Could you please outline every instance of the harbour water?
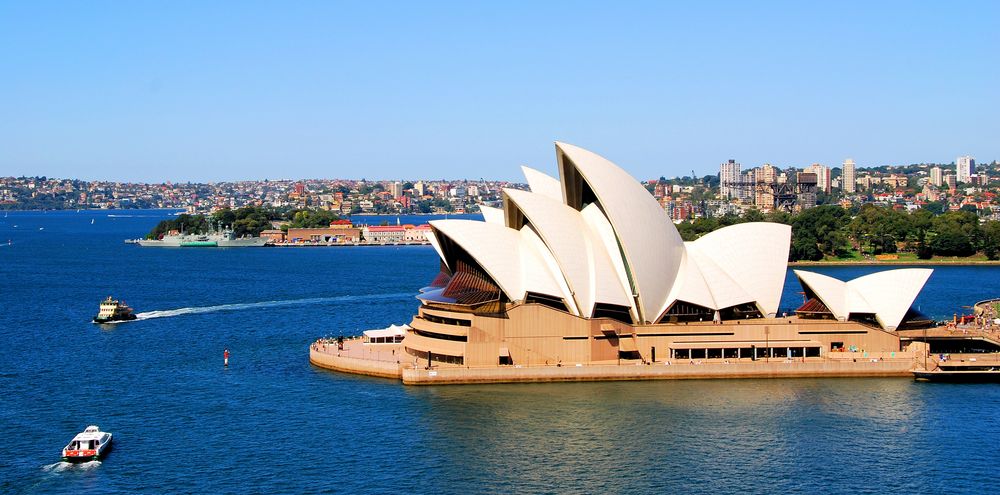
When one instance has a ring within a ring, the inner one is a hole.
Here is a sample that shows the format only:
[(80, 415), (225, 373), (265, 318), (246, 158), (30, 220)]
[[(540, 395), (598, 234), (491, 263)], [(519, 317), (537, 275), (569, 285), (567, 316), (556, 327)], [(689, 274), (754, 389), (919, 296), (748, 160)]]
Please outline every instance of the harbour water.
[[(6, 454), (0, 457), (0, 493), (295, 493), (325, 491), (340, 493), (481, 493), (868, 492), (917, 492), (987, 493), (995, 490), (1000, 449), (1000, 384), (961, 385), (917, 383), (907, 379), (739, 380), (431, 387), (403, 387), (395, 381), (335, 374), (308, 365), (307, 348), (312, 339), (407, 322), (418, 304), (413, 296), (437, 271), (436, 255), (430, 246), (317, 249), (144, 249), (121, 241), (147, 233), (167, 211), (12, 212), (0, 220), (0, 431)], [(1000, 267), (938, 267), (916, 303), (924, 313), (943, 320), (979, 299), (1000, 296)], [(58, 462), (60, 447), (90, 423), (115, 434), (115, 448), (104, 462), (72, 467)], [(88, 322), (107, 294), (123, 299), (139, 312), (140, 321), (101, 327)], [(870, 267), (805, 268), (845, 279), (872, 272)], [(794, 309), (801, 301), (798, 284), (789, 276), (781, 306)], [(223, 367), (224, 348), (230, 351), (230, 366)], [(426, 218), (401, 218), (402, 223), (424, 222)]]

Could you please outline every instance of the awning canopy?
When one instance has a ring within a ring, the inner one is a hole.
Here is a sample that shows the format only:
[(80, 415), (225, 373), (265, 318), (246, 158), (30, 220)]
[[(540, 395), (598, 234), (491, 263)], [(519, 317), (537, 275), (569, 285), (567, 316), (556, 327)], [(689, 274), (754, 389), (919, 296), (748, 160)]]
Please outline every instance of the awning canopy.
[(502, 357), (510, 357), (510, 353), (509, 348), (505, 347), (501, 347), (499, 350), (499, 356)]
[(366, 338), (390, 338), (400, 336), (405, 336), (406, 330), (410, 328), (408, 325), (403, 325), (399, 326), (395, 325), (391, 325), (384, 329), (365, 330), (363, 333)]
[(726, 341), (704, 342), (675, 342), (669, 345), (671, 349), (705, 349), (728, 348), (747, 348), (752, 346), (761, 347), (786, 347), (791, 348), (814, 347), (824, 347), (820, 342), (808, 340), (772, 340), (768, 341), (762, 340), (756, 341)]
[(638, 350), (635, 337), (629, 336), (622, 336), (619, 340), (619, 351), (624, 352), (634, 352)]

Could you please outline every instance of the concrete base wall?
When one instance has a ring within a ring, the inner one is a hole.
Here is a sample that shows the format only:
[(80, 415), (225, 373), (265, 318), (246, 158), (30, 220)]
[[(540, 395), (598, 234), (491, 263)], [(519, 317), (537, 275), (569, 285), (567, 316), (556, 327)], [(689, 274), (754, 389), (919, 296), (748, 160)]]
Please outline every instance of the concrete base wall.
[(605, 364), (578, 366), (490, 367), (472, 368), (442, 365), (431, 369), (406, 363), (338, 355), (335, 349), (312, 346), (310, 350), (310, 362), (315, 366), (341, 372), (396, 379), (408, 385), (546, 382), (601, 381), (688, 379), (784, 378), (801, 377), (867, 377), (888, 376), (911, 377), (915, 359), (911, 353), (895, 353), (896, 357), (873, 361), (873, 357), (854, 359), (843, 355), (842, 359), (818, 358), (805, 361), (737, 362), (726, 364), (719, 362), (645, 365), (639, 364)]
[(343, 372), (388, 378), (401, 379), (400, 365), (394, 361), (382, 361), (342, 356), (316, 350), (315, 348), (310, 348), (310, 363), (319, 367)]
[(666, 365), (601, 365), (557, 367), (551, 366), (516, 368), (517, 367), (479, 368), (441, 367), (429, 370), (422, 368), (405, 368), (401, 370), (403, 383), (411, 385), (536, 382), (649, 380), (674, 379), (710, 379), (818, 377), (863, 377), (886, 376), (912, 377), (913, 359), (896, 359), (873, 362), (869, 361), (857, 362), (844, 360), (828, 361), (752, 363), (741, 363), (727, 364), (715, 363), (696, 365), (688, 364)]

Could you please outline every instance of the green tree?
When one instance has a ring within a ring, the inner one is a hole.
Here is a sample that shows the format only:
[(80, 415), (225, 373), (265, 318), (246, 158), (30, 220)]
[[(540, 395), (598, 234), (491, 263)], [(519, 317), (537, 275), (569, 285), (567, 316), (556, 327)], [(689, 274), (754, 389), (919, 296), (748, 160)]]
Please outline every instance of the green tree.
[[(790, 253), (790, 259), (794, 260), (807, 259), (813, 260), (828, 256), (844, 257), (848, 254), (850, 249), (844, 229), (848, 221), (846, 212), (841, 207), (830, 205), (824, 205), (806, 210), (795, 216), (792, 222), (792, 249)], [(808, 245), (813, 245), (820, 253), (820, 258), (816, 258), (816, 254)]]
[(1000, 259), (1000, 222), (996, 221), (987, 221), (982, 227), (982, 240), (983, 244), (982, 248), (983, 252), (989, 260), (995, 260)]
[(940, 200), (942, 201), (929, 202), (921, 208), (935, 215), (940, 215), (948, 210), (948, 205), (946, 200)]
[(764, 214), (755, 208), (751, 208), (744, 213), (741, 219), (742, 222), (763, 222), (767, 220)]
[(970, 256), (975, 254), (981, 235), (979, 228), (977, 216), (973, 213), (965, 211), (950, 211), (935, 218), (932, 225), (934, 236), (930, 243), (935, 255), (948, 256)]
[(862, 207), (857, 215), (847, 226), (847, 231), (862, 249), (866, 247), (872, 254), (893, 253), (897, 252), (897, 243), (905, 240), (910, 233), (912, 225), (909, 217), (906, 213), (889, 208), (880, 207), (875, 205), (867, 204)]

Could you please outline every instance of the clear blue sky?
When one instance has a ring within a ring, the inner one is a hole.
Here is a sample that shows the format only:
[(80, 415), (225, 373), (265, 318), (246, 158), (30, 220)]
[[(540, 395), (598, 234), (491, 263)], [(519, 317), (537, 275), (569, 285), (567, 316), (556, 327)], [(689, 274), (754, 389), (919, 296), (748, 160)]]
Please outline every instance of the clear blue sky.
[(779, 166), (836, 165), (851, 156), (862, 166), (952, 160), (969, 153), (982, 163), (1000, 157), (1000, 2), (659, 2), (471, 2), (437, 3), (411, 2), (14, 1), (0, 0), (0, 174), (154, 181), (302, 178), (519, 178), (519, 164), (555, 173), (553, 140), (571, 142), (607, 156), (639, 178), (716, 173), (720, 162), (733, 157), (748, 167), (768, 162)]

